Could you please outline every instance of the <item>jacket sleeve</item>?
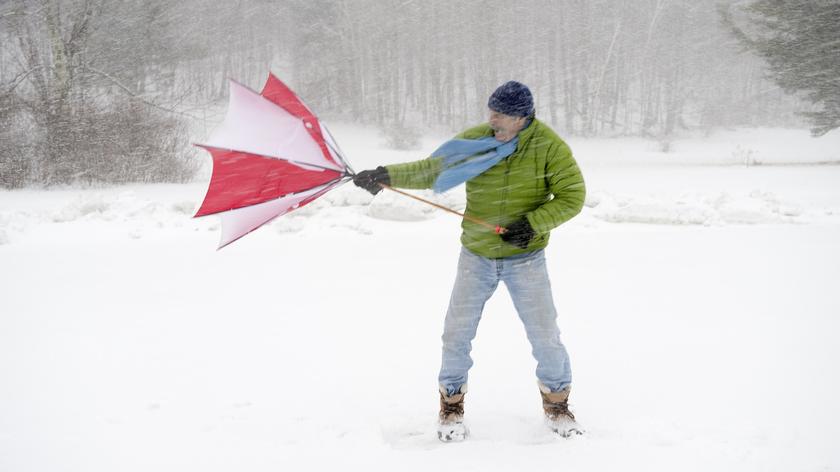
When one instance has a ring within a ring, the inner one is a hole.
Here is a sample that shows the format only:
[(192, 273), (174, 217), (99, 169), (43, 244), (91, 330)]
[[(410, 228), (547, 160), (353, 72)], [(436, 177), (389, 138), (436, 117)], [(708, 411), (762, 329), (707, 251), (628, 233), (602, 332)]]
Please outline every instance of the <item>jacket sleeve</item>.
[(415, 189), (428, 189), (432, 187), (441, 170), (442, 163), (440, 158), (432, 157), (416, 161), (385, 166), (388, 171), (392, 186), (400, 188)]
[(538, 234), (546, 233), (569, 220), (579, 213), (583, 206), (586, 192), (583, 177), (569, 147), (563, 143), (547, 156), (546, 167), (546, 179), (553, 198), (525, 216), (531, 225)]

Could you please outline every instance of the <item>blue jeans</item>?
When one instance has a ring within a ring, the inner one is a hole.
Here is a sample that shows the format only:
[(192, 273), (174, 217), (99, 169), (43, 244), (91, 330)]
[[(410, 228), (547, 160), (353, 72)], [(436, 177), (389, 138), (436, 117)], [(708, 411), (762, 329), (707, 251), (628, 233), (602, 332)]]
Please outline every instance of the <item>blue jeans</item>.
[(442, 363), (438, 381), (450, 395), (457, 392), (467, 381), (468, 371), (473, 364), (470, 353), (485, 303), (495, 291), (500, 280), (506, 284), (532, 347), (532, 353), (537, 362), (536, 375), (540, 382), (553, 391), (561, 390), (571, 385), (571, 373), (569, 357), (561, 340), (543, 250), (500, 259), (490, 259), (479, 256), (462, 247), (455, 282), (446, 316), (443, 336)]

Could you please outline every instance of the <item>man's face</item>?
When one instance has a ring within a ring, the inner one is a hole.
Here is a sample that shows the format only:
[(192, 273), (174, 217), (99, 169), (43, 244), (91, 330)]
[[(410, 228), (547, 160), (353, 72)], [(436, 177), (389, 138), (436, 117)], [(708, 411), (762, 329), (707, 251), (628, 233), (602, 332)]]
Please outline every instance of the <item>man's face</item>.
[(489, 112), (489, 124), (493, 130), (495, 135), (495, 138), (500, 141), (508, 141), (514, 138), (524, 125), (526, 118), (524, 117), (516, 117), (500, 113), (490, 109)]

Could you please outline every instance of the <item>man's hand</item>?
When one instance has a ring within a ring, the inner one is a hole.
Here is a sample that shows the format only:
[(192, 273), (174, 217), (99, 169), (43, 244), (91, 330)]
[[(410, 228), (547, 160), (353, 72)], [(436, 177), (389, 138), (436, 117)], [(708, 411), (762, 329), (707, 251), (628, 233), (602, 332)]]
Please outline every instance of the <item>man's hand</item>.
[(535, 235), (536, 234), (526, 218), (523, 218), (511, 224), (507, 227), (505, 232), (500, 235), (503, 241), (525, 250)]
[(382, 166), (380, 166), (373, 170), (365, 170), (355, 175), (353, 181), (355, 185), (362, 188), (375, 195), (382, 190), (380, 183), (387, 185), (390, 185), (390, 177), (386, 168)]

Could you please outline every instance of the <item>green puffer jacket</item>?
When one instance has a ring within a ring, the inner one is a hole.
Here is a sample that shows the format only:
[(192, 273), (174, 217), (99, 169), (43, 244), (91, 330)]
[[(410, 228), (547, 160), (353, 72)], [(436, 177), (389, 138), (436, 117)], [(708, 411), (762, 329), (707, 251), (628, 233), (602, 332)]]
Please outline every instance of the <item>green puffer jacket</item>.
[[(495, 225), (506, 226), (524, 216), (537, 234), (526, 249), (521, 249), (503, 241), (500, 236), (480, 225), (463, 220), (461, 243), (473, 253), (489, 258), (503, 258), (547, 247), (550, 231), (579, 213), (584, 203), (585, 191), (584, 180), (567, 144), (548, 127), (535, 118), (530, 125), (519, 133), (519, 142), (515, 152), (483, 173), (466, 182), (467, 205), (465, 213)], [(386, 166), (393, 187), (417, 189), (430, 189), (442, 168), (441, 158), (433, 156), (423, 160)], [(458, 134), (457, 138), (475, 139), (494, 135), (489, 124), (483, 124)]]

